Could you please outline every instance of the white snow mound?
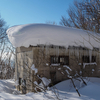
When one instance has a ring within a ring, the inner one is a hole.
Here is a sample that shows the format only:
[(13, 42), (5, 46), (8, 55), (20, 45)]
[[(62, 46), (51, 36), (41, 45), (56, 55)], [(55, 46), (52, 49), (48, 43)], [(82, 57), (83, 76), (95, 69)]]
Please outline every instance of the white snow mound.
[[(95, 41), (90, 34), (94, 35), (94, 33), (91, 33), (81, 29), (72, 28), (60, 26), (55, 25), (43, 24), (25, 24), (27, 25), (22, 25), (14, 26), (8, 29), (6, 33), (7, 33), (10, 41), (15, 47), (26, 46), (24, 47), (29, 47), (29, 45), (37, 46), (38, 44), (42, 44), (46, 45), (44, 44), (50, 45), (50, 44), (62, 46), (68, 47), (70, 44), (70, 46), (73, 45), (71, 46), (75, 45), (73, 46), (79, 45), (84, 46), (89, 48), (93, 48), (92, 47), (90, 44), (90, 43), (95, 47), (100, 47), (100, 44)], [(90, 42), (87, 42), (88, 41)]]
[(31, 67), (32, 71), (33, 69), (35, 73), (35, 75), (38, 71), (37, 67), (36, 69), (34, 63)]

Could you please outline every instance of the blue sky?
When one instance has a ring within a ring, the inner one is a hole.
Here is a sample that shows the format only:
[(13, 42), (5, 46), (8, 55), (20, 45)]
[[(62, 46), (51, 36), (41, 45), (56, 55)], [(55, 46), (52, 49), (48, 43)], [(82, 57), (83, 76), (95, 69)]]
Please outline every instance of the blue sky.
[(46, 23), (48, 21), (55, 21), (58, 25), (60, 21), (62, 15), (68, 17), (67, 13), (66, 12), (67, 8), (68, 10), (69, 5), (73, 4), (73, 0), (0, 0), (0, 10), (1, 16), (7, 23), (7, 25), (11, 26), (23, 24), (34, 23)]

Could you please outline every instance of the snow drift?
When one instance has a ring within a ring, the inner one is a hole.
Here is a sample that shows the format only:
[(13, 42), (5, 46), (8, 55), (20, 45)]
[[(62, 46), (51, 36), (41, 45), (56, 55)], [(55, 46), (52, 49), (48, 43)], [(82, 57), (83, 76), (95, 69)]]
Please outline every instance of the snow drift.
[(98, 47), (100, 47), (100, 44), (95, 41), (90, 34), (94, 35), (94, 33), (88, 32), (84, 30), (80, 29), (66, 27), (54, 25), (44, 24), (25, 24), (27, 25), (22, 25), (14, 26), (8, 29), (6, 33), (7, 33), (10, 41), (15, 47), (26, 46), (24, 47), (29, 47), (29, 45), (37, 46), (37, 44), (41, 44), (50, 45), (50, 44), (62, 46), (68, 47), (69, 45), (71, 46), (75, 45), (73, 46), (79, 45), (84, 46), (89, 48), (93, 48), (92, 47), (90, 44), (90, 42), (93, 46)]
[[(58, 100), (56, 97), (56, 95), (62, 100), (100, 100), (100, 78), (96, 78), (90, 77), (92, 78), (87, 78), (87, 86), (81, 86), (83, 87), (79, 88), (79, 91), (81, 95), (81, 97), (79, 97), (75, 90), (75, 88), (74, 88), (72, 83), (70, 79), (59, 83), (55, 85), (58, 90), (57, 91), (55, 90), (56, 91), (52, 90), (51, 92), (51, 88), (44, 93), (45, 92), (34, 93), (32, 92), (25, 94), (22, 95), (19, 91), (16, 90), (14, 84), (15, 84), (14, 80), (0, 80), (0, 100)], [(80, 87), (80, 83), (77, 79), (77, 81), (74, 81), (76, 86), (77, 86), (77, 89), (79, 85)], [(58, 92), (59, 95), (57, 95)], [(55, 92), (56, 94), (55, 96)]]

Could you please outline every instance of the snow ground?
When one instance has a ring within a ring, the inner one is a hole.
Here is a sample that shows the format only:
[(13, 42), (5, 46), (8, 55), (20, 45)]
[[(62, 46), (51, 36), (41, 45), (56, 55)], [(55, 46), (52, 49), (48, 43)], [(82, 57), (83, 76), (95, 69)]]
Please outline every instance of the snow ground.
[[(59, 94), (58, 97), (62, 100), (100, 100), (100, 78), (89, 78), (87, 82), (87, 86), (81, 85), (82, 86), (80, 89), (80, 83), (77, 81), (75, 81), (75, 83), (77, 87), (78, 88), (81, 95), (81, 97), (79, 97), (74, 88), (73, 87), (73, 86), (70, 80), (67, 80), (60, 83), (56, 85), (56, 88), (59, 90), (57, 90)], [(56, 96), (55, 96), (54, 92), (50, 91), (52, 90), (50, 88), (46, 93), (40, 92), (42, 93), (31, 93), (33, 92), (28, 93), (25, 95), (20, 94), (20, 92), (18, 92), (15, 88), (14, 84), (15, 84), (14, 80), (0, 80), (0, 100), (57, 100)]]

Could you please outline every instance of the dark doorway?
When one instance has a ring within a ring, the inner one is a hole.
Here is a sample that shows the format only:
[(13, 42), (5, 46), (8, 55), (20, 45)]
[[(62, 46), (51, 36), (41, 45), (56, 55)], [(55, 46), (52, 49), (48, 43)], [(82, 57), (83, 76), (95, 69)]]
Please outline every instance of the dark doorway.
[(53, 86), (56, 82), (56, 71), (51, 71), (50, 74), (51, 79)]
[(21, 78), (19, 78), (19, 92), (21, 90), (20, 85), (21, 87)]

